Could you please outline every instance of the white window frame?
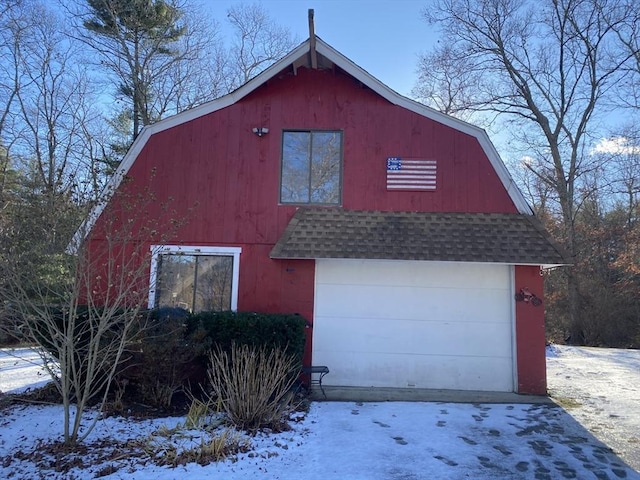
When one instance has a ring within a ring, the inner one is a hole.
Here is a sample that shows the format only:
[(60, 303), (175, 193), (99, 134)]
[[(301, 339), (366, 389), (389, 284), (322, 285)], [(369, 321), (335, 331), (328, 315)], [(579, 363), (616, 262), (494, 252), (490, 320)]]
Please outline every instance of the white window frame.
[(231, 301), (231, 310), (237, 311), (240, 255), (242, 251), (241, 247), (201, 246), (169, 245), (151, 245), (151, 259), (149, 289), (148, 309), (155, 308), (156, 292), (156, 286), (158, 270), (158, 260), (160, 255), (167, 254), (179, 255), (202, 256), (233, 256), (233, 262)]

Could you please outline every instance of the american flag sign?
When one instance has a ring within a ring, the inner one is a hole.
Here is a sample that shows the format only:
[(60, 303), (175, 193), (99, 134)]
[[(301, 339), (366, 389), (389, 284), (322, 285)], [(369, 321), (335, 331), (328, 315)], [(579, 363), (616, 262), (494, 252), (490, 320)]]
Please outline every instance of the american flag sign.
[(387, 160), (387, 190), (436, 190), (436, 182), (437, 164), (436, 160), (416, 159), (406, 159), (398, 157), (389, 157)]

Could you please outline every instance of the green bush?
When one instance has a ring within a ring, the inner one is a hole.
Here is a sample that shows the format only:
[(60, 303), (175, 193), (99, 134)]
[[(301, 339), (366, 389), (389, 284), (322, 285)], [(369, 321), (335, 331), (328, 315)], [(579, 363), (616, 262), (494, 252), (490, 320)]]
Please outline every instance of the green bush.
[(251, 312), (242, 312), (225, 311), (221, 312), (203, 312), (190, 316), (187, 320), (187, 332), (192, 342), (205, 342), (213, 348), (218, 348), (230, 354), (233, 344), (254, 346), (259, 348), (263, 346), (268, 349), (281, 349), (301, 362), (304, 352), (306, 322), (302, 316), (294, 314), (267, 314)]
[(187, 311), (175, 308), (161, 308), (149, 312), (146, 324), (138, 334), (135, 342), (130, 348), (118, 380), (123, 381), (135, 389), (144, 403), (156, 407), (169, 408), (175, 393), (191, 384), (202, 383), (206, 378), (206, 364), (202, 359), (208, 349), (208, 344), (189, 342), (186, 337), (186, 321), (189, 315)]
[(146, 312), (147, 320), (142, 329), (136, 336), (136, 340), (125, 356), (118, 383), (127, 385), (127, 391), (138, 395), (145, 404), (156, 407), (169, 408), (176, 392), (189, 389), (196, 395), (201, 391), (198, 385), (205, 385), (209, 363), (208, 351), (218, 350), (230, 353), (233, 344), (264, 348), (270, 351), (279, 348), (300, 364), (304, 350), (305, 334), (305, 320), (298, 315), (221, 312), (204, 312), (190, 315), (186, 310), (175, 308), (161, 308)]

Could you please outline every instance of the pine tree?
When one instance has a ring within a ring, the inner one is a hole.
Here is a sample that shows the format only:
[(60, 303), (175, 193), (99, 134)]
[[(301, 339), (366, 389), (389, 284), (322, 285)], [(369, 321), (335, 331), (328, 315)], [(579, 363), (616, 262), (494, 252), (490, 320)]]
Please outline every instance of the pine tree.
[(181, 23), (182, 11), (174, 1), (156, 0), (86, 0), (92, 14), (83, 23), (84, 27), (98, 36), (87, 37), (87, 42), (104, 57), (101, 63), (112, 71), (118, 79), (118, 93), (131, 101), (134, 140), (142, 128), (156, 120), (153, 108), (153, 85), (173, 61), (179, 57), (180, 53), (176, 43), (186, 32), (186, 25)]

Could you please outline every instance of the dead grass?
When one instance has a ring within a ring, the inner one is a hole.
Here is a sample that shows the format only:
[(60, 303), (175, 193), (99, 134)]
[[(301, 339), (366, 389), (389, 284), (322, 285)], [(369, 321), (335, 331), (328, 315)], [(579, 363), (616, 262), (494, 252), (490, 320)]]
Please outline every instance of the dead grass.
[(573, 398), (569, 397), (556, 396), (550, 393), (550, 396), (554, 402), (566, 410), (569, 410), (579, 408), (583, 406), (583, 404), (577, 400)]

